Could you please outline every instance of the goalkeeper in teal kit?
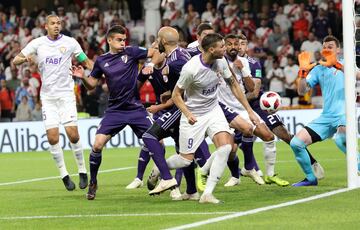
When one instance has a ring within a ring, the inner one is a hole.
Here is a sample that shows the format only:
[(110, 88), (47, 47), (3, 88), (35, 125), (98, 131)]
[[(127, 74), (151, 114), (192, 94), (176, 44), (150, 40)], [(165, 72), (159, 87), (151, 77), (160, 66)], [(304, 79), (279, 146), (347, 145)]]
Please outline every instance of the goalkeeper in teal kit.
[[(344, 86), (345, 82), (342, 64), (342, 60), (338, 60), (337, 57), (340, 52), (340, 44), (338, 39), (330, 35), (324, 38), (322, 54), (324, 60), (317, 63), (310, 63), (311, 58), (309, 52), (303, 52), (298, 56), (300, 65), (298, 91), (299, 95), (303, 95), (312, 88), (319, 84), (321, 88), (323, 99), (323, 111), (319, 117), (312, 121), (293, 137), (290, 143), (291, 147), (295, 154), (297, 160), (306, 176), (304, 180), (292, 185), (294, 186), (316, 186), (318, 182), (312, 170), (310, 160), (305, 148), (310, 144), (330, 138), (335, 135), (335, 142), (337, 146), (342, 152), (346, 153), (346, 138), (345, 133), (346, 129), (345, 104), (345, 95)], [(360, 170), (360, 163), (357, 168)]]

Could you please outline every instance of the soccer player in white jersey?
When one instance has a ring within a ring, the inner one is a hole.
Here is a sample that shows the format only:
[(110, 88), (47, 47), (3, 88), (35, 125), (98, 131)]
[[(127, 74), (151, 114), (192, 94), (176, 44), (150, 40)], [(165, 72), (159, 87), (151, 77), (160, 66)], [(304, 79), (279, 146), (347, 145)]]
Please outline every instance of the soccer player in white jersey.
[[(238, 52), (240, 44), (238, 36), (230, 34), (225, 37), (226, 49), (226, 57), (229, 62), (230, 66), (234, 71), (240, 85), (245, 85), (242, 87), (244, 94), (246, 90), (252, 92), (254, 88), (254, 86), (252, 78), (248, 59), (244, 57), (239, 57)], [(235, 101), (236, 99), (232, 94), (228, 86), (224, 82), (220, 82), (218, 97), (222, 107), (226, 106), (225, 116), (230, 124), (230, 127), (234, 127), (237, 131), (235, 138), (235, 143), (239, 144), (247, 139), (253, 140), (253, 136), (245, 133), (241, 134), (237, 132), (241, 130), (232, 123), (241, 123), (236, 121), (241, 121), (242, 118), (250, 124), (252, 124), (243, 106)], [(262, 122), (255, 127), (253, 127), (253, 134), (261, 138), (266, 143), (272, 146), (271, 148), (265, 148), (264, 152), (265, 158), (269, 163), (266, 164), (266, 176), (274, 177), (274, 167), (276, 150), (274, 140), (274, 136), (263, 120), (259, 117)], [(238, 164), (238, 160), (236, 154), (236, 146), (234, 146), (234, 150), (230, 156), (228, 163), (232, 176), (228, 183), (224, 184), (227, 186), (232, 186), (237, 184), (239, 179)], [(258, 184), (264, 184), (264, 180), (257, 174), (254, 168), (245, 169), (241, 172), (250, 177)], [(244, 148), (243, 150), (244, 154), (245, 166), (251, 158)], [(280, 181), (282, 186), (286, 186), (290, 183), (279, 178), (276, 179)], [(250, 84), (252, 89), (248, 88)], [(240, 115), (236, 116), (235, 117), (236, 113)], [(250, 80), (252, 84), (249, 83)]]
[[(232, 148), (232, 132), (219, 105), (217, 97), (217, 90), (220, 79), (224, 79), (229, 85), (237, 99), (246, 109), (252, 122), (256, 125), (260, 122), (258, 118), (251, 109), (246, 99), (230, 69), (224, 55), (225, 47), (223, 37), (218, 34), (210, 34), (205, 36), (201, 44), (203, 51), (202, 53), (193, 57), (183, 68), (172, 96), (173, 101), (182, 112), (180, 124), (180, 155), (174, 155), (168, 159), (180, 168), (189, 165), (194, 157), (194, 153), (204, 139), (206, 134), (212, 139), (217, 149), (211, 156), (203, 167), (209, 167), (210, 174), (206, 186), (205, 190), (199, 201), (201, 203), (221, 203), (212, 194), (217, 183), (222, 175)], [(185, 99), (182, 98), (183, 93)]]
[(77, 126), (77, 114), (74, 90), (74, 83), (70, 71), (72, 64), (72, 56), (75, 56), (78, 61), (83, 63), (87, 68), (92, 69), (93, 63), (85, 54), (77, 41), (73, 38), (60, 34), (61, 24), (59, 17), (55, 15), (49, 15), (46, 19), (45, 29), (47, 30), (47, 36), (40, 37), (33, 40), (14, 58), (13, 62), (16, 66), (26, 62), (33, 62), (31, 55), (36, 55), (38, 65), (41, 75), (42, 85), (40, 93), (42, 104), (43, 121), (45, 125), (47, 137), (50, 146), (49, 149), (57, 166), (66, 189), (70, 191), (75, 189), (75, 185), (70, 178), (64, 160), (63, 151), (59, 143), (59, 124), (64, 125), (66, 133), (70, 141), (70, 146), (74, 153), (78, 168), (79, 176), (79, 186), (82, 190), (87, 187), (88, 181), (83, 154), (83, 150), (81, 144)]

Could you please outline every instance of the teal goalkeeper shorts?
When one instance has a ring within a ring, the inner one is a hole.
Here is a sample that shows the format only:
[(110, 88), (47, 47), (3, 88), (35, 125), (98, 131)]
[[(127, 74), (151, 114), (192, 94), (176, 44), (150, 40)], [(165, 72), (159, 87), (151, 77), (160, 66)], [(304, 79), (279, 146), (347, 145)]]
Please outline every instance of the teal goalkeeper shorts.
[(331, 116), (320, 115), (319, 117), (309, 123), (307, 126), (308, 127), (318, 134), (321, 138), (321, 140), (324, 140), (331, 137), (337, 132), (337, 128), (340, 126), (345, 126), (346, 124), (346, 119), (345, 115), (330, 117)]

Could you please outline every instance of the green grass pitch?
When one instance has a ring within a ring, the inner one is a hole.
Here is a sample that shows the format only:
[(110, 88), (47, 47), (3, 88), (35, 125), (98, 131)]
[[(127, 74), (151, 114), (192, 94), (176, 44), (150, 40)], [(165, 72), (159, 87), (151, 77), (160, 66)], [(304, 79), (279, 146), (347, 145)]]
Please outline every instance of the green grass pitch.
[[(170, 201), (169, 192), (153, 197), (148, 196), (147, 186), (134, 190), (126, 190), (125, 186), (132, 181), (136, 174), (138, 148), (118, 149), (107, 149), (103, 151), (103, 160), (100, 170), (109, 170), (99, 174), (98, 179), (99, 187), (96, 200), (88, 201), (85, 197), (86, 190), (77, 189), (71, 192), (66, 191), (61, 180), (57, 178), (13, 184), (3, 184), (5, 183), (58, 176), (58, 172), (52, 159), (48, 152), (36, 152), (5, 154), (0, 154), (0, 229), (164, 229), (227, 215), (234, 212), (240, 212), (282, 203), (312, 196), (346, 187), (346, 158), (336, 147), (332, 140), (312, 145), (309, 149), (325, 169), (325, 179), (319, 181), (319, 186), (296, 188), (290, 186), (284, 188), (273, 185), (258, 186), (248, 178), (241, 178), (241, 185), (230, 188), (223, 187), (229, 176), (228, 169), (214, 192), (215, 196), (226, 203), (219, 205), (199, 204), (193, 201)], [(337, 229), (360, 229), (360, 190), (358, 189), (325, 198), (236, 218), (201, 226), (197, 229)], [(303, 179), (303, 175), (290, 148), (282, 142), (278, 142), (276, 172), (283, 178), (293, 183)], [(69, 173), (76, 173), (75, 159), (70, 151), (65, 152), (66, 163)], [(258, 143), (255, 146), (255, 153), (260, 167), (264, 170), (264, 165), (262, 153), (262, 144)], [(150, 162), (144, 177), (146, 179), (154, 163)], [(166, 152), (174, 154), (174, 149), (169, 147)], [(89, 151), (85, 149), (86, 163), (88, 158)], [(242, 153), (238, 151), (242, 164), (243, 160)], [(73, 180), (77, 183), (79, 177), (73, 176)], [(184, 191), (184, 180), (180, 190)], [(124, 168), (124, 170), (111, 170)]]

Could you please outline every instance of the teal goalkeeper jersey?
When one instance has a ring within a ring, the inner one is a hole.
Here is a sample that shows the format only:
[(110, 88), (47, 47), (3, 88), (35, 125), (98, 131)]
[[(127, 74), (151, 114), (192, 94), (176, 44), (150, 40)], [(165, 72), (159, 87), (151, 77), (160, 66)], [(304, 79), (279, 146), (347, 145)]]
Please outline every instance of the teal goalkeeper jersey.
[(343, 71), (338, 70), (333, 67), (329, 68), (321, 65), (317, 65), (310, 71), (306, 79), (307, 82), (312, 89), (316, 84), (320, 84), (323, 100), (323, 110), (322, 115), (333, 117), (336, 116), (340, 116), (345, 114), (345, 104), (344, 75)]

